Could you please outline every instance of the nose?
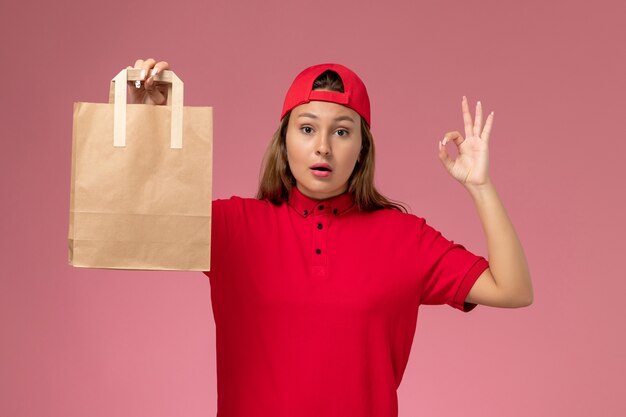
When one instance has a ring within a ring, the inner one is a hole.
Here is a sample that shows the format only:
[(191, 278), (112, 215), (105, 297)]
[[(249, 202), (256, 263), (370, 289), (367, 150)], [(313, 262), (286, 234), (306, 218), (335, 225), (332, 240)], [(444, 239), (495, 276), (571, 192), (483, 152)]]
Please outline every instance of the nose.
[(316, 154), (318, 155), (322, 155), (327, 156), (331, 154), (331, 148), (330, 139), (328, 135), (329, 134), (322, 133), (319, 137), (317, 144)]

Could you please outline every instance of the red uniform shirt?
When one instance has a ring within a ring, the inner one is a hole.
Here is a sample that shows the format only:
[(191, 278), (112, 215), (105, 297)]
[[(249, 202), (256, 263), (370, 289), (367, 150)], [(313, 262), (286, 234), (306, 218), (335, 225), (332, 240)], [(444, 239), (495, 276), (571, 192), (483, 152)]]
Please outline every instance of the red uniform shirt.
[(487, 260), (469, 252), (462, 246), (448, 240), (418, 217), (390, 209), (367, 212), (358, 211), (349, 192), (320, 203), (308, 198), (294, 188), (289, 202), (278, 207), (265, 200), (234, 198), (213, 201), (212, 270), (208, 272), (216, 330), (218, 417), (314, 417), (395, 417), (398, 413), (397, 392), (410, 352), (420, 304), (447, 304), (468, 312), (476, 305), (463, 302), (475, 281), (488, 266)]

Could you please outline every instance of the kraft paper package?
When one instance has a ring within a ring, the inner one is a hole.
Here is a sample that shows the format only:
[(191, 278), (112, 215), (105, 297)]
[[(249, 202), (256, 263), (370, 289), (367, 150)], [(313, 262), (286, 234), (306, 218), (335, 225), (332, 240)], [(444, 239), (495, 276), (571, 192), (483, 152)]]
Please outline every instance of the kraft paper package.
[(138, 80), (140, 70), (124, 69), (111, 82), (109, 103), (91, 103), (79, 102), (74, 105), (69, 228), (69, 264), (77, 267), (152, 270), (207, 271), (210, 267), (212, 176), (212, 146), (213, 136), (212, 107), (195, 107), (183, 106), (183, 83), (172, 71), (164, 71), (156, 76), (155, 81), (168, 83), (168, 105), (126, 104), (128, 81)]

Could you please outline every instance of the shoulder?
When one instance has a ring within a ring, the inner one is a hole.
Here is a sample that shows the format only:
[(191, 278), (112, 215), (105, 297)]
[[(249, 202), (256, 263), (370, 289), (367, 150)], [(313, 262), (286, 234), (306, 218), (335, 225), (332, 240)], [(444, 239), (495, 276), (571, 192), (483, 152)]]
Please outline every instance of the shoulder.
[(212, 204), (215, 206), (224, 207), (230, 207), (245, 206), (252, 207), (263, 206), (267, 206), (267, 204), (272, 204), (266, 200), (259, 200), (255, 198), (246, 197), (242, 197), (233, 195), (228, 198), (220, 198), (212, 200)]
[(393, 233), (402, 234), (408, 233), (415, 235), (419, 234), (426, 223), (424, 219), (411, 213), (407, 213), (391, 208), (385, 208), (367, 212), (363, 211), (359, 211), (356, 217), (371, 230), (373, 228), (379, 232), (383, 230)]
[(407, 225), (419, 225), (426, 222), (424, 219), (415, 215), (411, 213), (406, 213), (395, 209), (389, 208), (385, 208), (369, 212), (360, 212), (367, 218), (375, 220), (391, 222)]
[(240, 215), (245, 215), (258, 214), (275, 210), (282, 206), (277, 206), (266, 200), (260, 200), (253, 198), (248, 198), (237, 196), (231, 196), (230, 198), (220, 199), (216, 199), (212, 201), (212, 210), (214, 216), (224, 216), (228, 217)]

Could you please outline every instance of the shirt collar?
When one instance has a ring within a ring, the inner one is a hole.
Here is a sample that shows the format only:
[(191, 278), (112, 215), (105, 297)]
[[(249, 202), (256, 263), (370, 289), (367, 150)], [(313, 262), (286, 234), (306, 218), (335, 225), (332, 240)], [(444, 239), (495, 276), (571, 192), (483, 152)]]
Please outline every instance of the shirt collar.
[(298, 190), (297, 186), (293, 186), (291, 192), (288, 203), (299, 214), (303, 217), (305, 217), (316, 212), (319, 214), (325, 213), (338, 215), (350, 209), (354, 204), (354, 198), (351, 192), (347, 191), (341, 194), (331, 198), (322, 200), (316, 200), (306, 196)]

